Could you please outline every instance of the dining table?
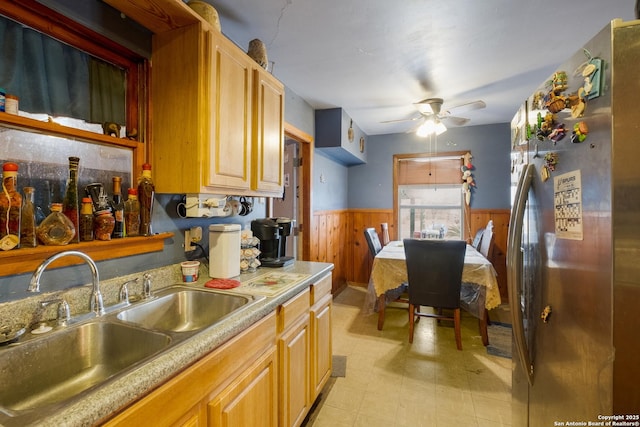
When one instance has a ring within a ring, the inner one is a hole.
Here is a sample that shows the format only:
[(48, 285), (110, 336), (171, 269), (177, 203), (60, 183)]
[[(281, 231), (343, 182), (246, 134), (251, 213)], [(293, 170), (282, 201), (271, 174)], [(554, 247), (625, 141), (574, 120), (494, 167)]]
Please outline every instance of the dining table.
[[(498, 284), (496, 278), (497, 274), (491, 262), (470, 244), (466, 248), (462, 277), (461, 298), (461, 307), (479, 319), (479, 328), (484, 346), (488, 345), (487, 327), (488, 319), (488, 311), (499, 306), (501, 302)], [(391, 241), (375, 256), (369, 282), (368, 303), (370, 311), (378, 311), (378, 329), (382, 330), (384, 322), (384, 313), (387, 303), (396, 299), (407, 285), (407, 271), (403, 241)]]

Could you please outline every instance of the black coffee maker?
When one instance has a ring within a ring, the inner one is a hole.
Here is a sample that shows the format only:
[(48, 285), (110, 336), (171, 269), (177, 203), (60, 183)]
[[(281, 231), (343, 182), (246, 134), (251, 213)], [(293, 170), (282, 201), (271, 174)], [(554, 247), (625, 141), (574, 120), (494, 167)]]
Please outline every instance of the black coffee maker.
[(252, 234), (260, 240), (260, 249), (261, 253), (259, 257), (262, 266), (267, 267), (281, 267), (289, 265), (295, 261), (293, 257), (285, 256), (286, 252), (286, 238), (291, 234), (292, 220), (287, 218), (266, 218), (253, 220), (251, 223)]

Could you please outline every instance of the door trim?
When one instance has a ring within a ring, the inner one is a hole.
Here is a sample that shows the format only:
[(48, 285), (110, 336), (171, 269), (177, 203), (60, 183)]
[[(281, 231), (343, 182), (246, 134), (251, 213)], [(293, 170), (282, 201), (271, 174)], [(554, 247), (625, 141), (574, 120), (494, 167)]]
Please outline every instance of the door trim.
[[(302, 246), (302, 260), (309, 261), (311, 252), (310, 231), (312, 228), (312, 171), (314, 144), (314, 140), (312, 136), (290, 124), (286, 122), (284, 124), (284, 134), (285, 138), (292, 139), (299, 143), (299, 155), (302, 160), (301, 164), (302, 178), (299, 183), (302, 196), (302, 204), (301, 208), (302, 214), (298, 221), (297, 225), (302, 239), (299, 238), (298, 244)], [(268, 217), (273, 216), (273, 208), (272, 199), (268, 199), (267, 212)]]

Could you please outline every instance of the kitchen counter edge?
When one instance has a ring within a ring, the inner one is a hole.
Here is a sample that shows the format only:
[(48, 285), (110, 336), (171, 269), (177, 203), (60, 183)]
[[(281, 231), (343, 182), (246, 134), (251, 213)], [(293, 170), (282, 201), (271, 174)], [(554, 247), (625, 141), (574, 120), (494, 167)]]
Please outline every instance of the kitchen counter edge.
[[(133, 370), (114, 381), (87, 392), (83, 398), (64, 407), (42, 420), (37, 421), (37, 426), (87, 426), (100, 424), (161, 385), (166, 381), (275, 310), (280, 305), (301, 292), (311, 284), (330, 273), (334, 266), (330, 263), (297, 261), (293, 265), (276, 269), (259, 269), (259, 274), (239, 276), (242, 282), (270, 271), (298, 274), (309, 274), (308, 278), (277, 295), (263, 299), (247, 310), (233, 315), (197, 334), (165, 352), (153, 360)], [(188, 286), (201, 287), (211, 278), (202, 276), (196, 283)]]

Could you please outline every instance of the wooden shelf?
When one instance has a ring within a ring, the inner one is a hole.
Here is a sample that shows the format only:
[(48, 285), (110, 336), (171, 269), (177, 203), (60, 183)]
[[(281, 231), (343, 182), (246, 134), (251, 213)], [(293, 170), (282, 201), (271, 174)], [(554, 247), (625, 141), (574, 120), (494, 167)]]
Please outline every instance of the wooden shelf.
[[(165, 239), (171, 238), (175, 234), (167, 232), (147, 237), (129, 237), (122, 239), (113, 239), (109, 241), (101, 241), (83, 242), (61, 246), (39, 246), (35, 248), (23, 248), (0, 252), (0, 264), (2, 268), (0, 272), (0, 277), (32, 272), (41, 264), (43, 260), (56, 253), (68, 250), (76, 250), (87, 254), (95, 261), (99, 261), (152, 252), (163, 251)], [(60, 267), (82, 263), (82, 259), (75, 257), (65, 257), (52, 263), (51, 268)]]
[[(42, 261), (53, 254), (67, 250), (76, 250), (84, 252), (96, 261), (104, 260), (163, 250), (165, 239), (173, 237), (173, 233), (163, 233), (148, 237), (135, 237), (105, 241), (84, 242), (62, 246), (39, 246), (35, 248), (22, 248), (4, 252), (0, 250), (0, 277), (33, 272)], [(6, 127), (72, 139), (98, 144), (132, 149), (135, 157), (136, 152), (145, 145), (141, 142), (124, 138), (117, 138), (89, 131), (66, 126), (50, 121), (42, 121), (16, 115), (0, 112), (0, 124)], [(78, 264), (82, 262), (78, 257), (66, 257), (53, 263), (52, 267), (59, 267)]]
[(140, 141), (123, 138), (118, 138), (85, 130), (69, 127), (50, 121), (42, 121), (16, 115), (0, 112), (0, 124), (12, 128), (27, 131), (29, 131), (75, 139), (107, 145), (133, 149), (139, 148)]
[(161, 33), (193, 24), (199, 21), (206, 22), (181, 0), (148, 0), (144, 1), (136, 0), (103, 0), (108, 4), (122, 12), (128, 17), (134, 20), (154, 33)]

